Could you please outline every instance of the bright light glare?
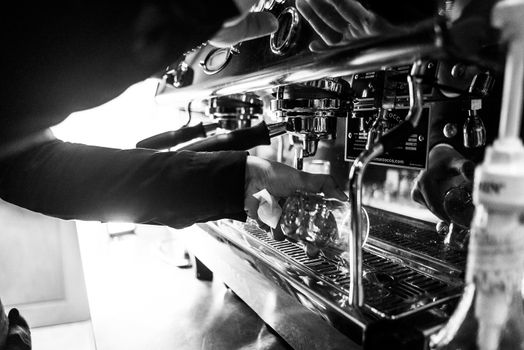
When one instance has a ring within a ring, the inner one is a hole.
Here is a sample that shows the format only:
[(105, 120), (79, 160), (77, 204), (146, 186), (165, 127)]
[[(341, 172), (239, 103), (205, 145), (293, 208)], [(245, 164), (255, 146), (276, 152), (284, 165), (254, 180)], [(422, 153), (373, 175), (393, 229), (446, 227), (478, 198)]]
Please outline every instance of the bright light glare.
[(106, 225), (107, 232), (110, 234), (114, 234), (130, 232), (134, 232), (136, 228), (136, 225), (132, 223), (120, 222), (107, 222)]
[(136, 84), (127, 89), (124, 93), (108, 103), (95, 108), (71, 114), (66, 120), (51, 129), (57, 137), (65, 141), (117, 148), (134, 148), (137, 142), (143, 139), (165, 131), (178, 129), (187, 122), (187, 116), (172, 105), (158, 105), (155, 101), (154, 96), (158, 81), (151, 79)]

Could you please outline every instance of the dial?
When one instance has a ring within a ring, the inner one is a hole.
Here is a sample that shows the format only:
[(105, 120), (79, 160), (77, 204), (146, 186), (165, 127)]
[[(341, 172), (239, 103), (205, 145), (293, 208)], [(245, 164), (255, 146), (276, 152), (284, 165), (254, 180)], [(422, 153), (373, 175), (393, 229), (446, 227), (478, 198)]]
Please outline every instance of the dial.
[(300, 17), (297, 10), (292, 7), (285, 8), (278, 17), (279, 26), (277, 31), (270, 36), (270, 47), (272, 52), (279, 55), (284, 55), (295, 45), (298, 38), (298, 34), (300, 27)]
[(200, 63), (205, 73), (210, 75), (215, 74), (219, 72), (226, 67), (230, 60), (232, 55), (232, 50), (229, 48), (218, 48), (209, 52), (205, 59)]

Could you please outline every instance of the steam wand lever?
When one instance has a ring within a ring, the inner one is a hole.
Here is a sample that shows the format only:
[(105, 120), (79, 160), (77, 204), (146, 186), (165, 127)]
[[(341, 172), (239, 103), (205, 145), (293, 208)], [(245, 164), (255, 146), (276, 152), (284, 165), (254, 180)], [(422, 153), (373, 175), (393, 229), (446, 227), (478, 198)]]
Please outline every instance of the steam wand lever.
[(372, 160), (383, 153), (385, 149), (390, 149), (396, 145), (404, 143), (413, 132), (420, 120), (423, 106), (423, 95), (421, 87), (422, 78), (425, 67), (426, 66), (419, 60), (413, 64), (408, 80), (410, 107), (405, 120), (378, 139), (376, 142), (370, 145), (356, 158), (350, 170), (349, 179), (349, 193), (352, 217), (351, 226), (353, 234), (349, 237), (349, 255), (351, 260), (350, 267), (350, 278), (349, 301), (354, 308), (361, 308), (364, 304), (364, 293), (362, 279), (363, 275), (362, 260), (362, 236), (363, 238), (361, 213), (362, 209), (362, 183), (365, 169)]

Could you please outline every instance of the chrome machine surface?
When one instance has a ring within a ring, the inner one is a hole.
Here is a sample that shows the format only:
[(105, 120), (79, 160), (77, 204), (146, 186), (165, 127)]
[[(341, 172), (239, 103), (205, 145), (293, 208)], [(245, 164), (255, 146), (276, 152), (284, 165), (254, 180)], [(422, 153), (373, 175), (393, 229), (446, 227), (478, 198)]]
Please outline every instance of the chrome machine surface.
[[(464, 148), (474, 148), (485, 144), (485, 129), (477, 113), (486, 94), (494, 82), (490, 73), (476, 63), (477, 58), (471, 51), (463, 52), (463, 31), (475, 32), (477, 21), (456, 31), (444, 12), (454, 1), (435, 1), (447, 6), (416, 25), (409, 31), (390, 32), (313, 53), (307, 47), (315, 34), (299, 14), (291, 0), (261, 0), (252, 11), (271, 11), (279, 20), (279, 29), (271, 37), (241, 43), (229, 48), (217, 48), (204, 44), (183, 56), (168, 69), (157, 92), (157, 102), (188, 107), (200, 104), (202, 114), (216, 127), (230, 131), (228, 140), (225, 135), (212, 136), (184, 147), (195, 150), (244, 149), (263, 144), (249, 152), (309, 170), (319, 165), (349, 189), (353, 213), (360, 213), (365, 182), (364, 169), (371, 164), (416, 171), (426, 168), (431, 133), (435, 126), (434, 118), (451, 110), (464, 111)], [(447, 319), (462, 291), (466, 255), (462, 244), (451, 244), (456, 234), (463, 238), (467, 231), (451, 226), (446, 236), (436, 231), (434, 223), (409, 216), (410, 208), (401, 214), (365, 205), (370, 220), (368, 241), (362, 246), (362, 226), (358, 219), (352, 221), (353, 236), (347, 249), (310, 253), (303, 243), (287, 240), (279, 229), (265, 230), (253, 222), (220, 221), (201, 225), (202, 232), (188, 240), (189, 249), (292, 346), (298, 349), (351, 349), (363, 346), (375, 349), (377, 343), (398, 340), (398, 346), (424, 350), (429, 335), (436, 331)], [(457, 127), (449, 123), (442, 129), (446, 138), (457, 136)], [(457, 56), (468, 59), (466, 63), (457, 63)], [(467, 92), (462, 99), (456, 98), (458, 92)], [(343, 257), (350, 257), (350, 264), (344, 263)], [(369, 345), (368, 339), (379, 339)], [(444, 81), (448, 90), (441, 88)]]

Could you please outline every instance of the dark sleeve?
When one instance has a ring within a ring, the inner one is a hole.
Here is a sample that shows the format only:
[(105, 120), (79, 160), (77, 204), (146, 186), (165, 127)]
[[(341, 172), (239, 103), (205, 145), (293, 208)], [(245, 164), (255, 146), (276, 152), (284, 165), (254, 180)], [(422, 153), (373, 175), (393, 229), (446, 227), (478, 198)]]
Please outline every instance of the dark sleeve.
[(28, 209), (64, 219), (73, 219), (107, 221), (119, 221), (163, 224), (178, 228), (201, 222), (223, 218), (245, 220), (244, 199), (246, 152), (157, 152), (145, 149), (119, 150), (64, 142), (55, 140), (33, 149), (0, 161), (0, 196), (5, 200)]

